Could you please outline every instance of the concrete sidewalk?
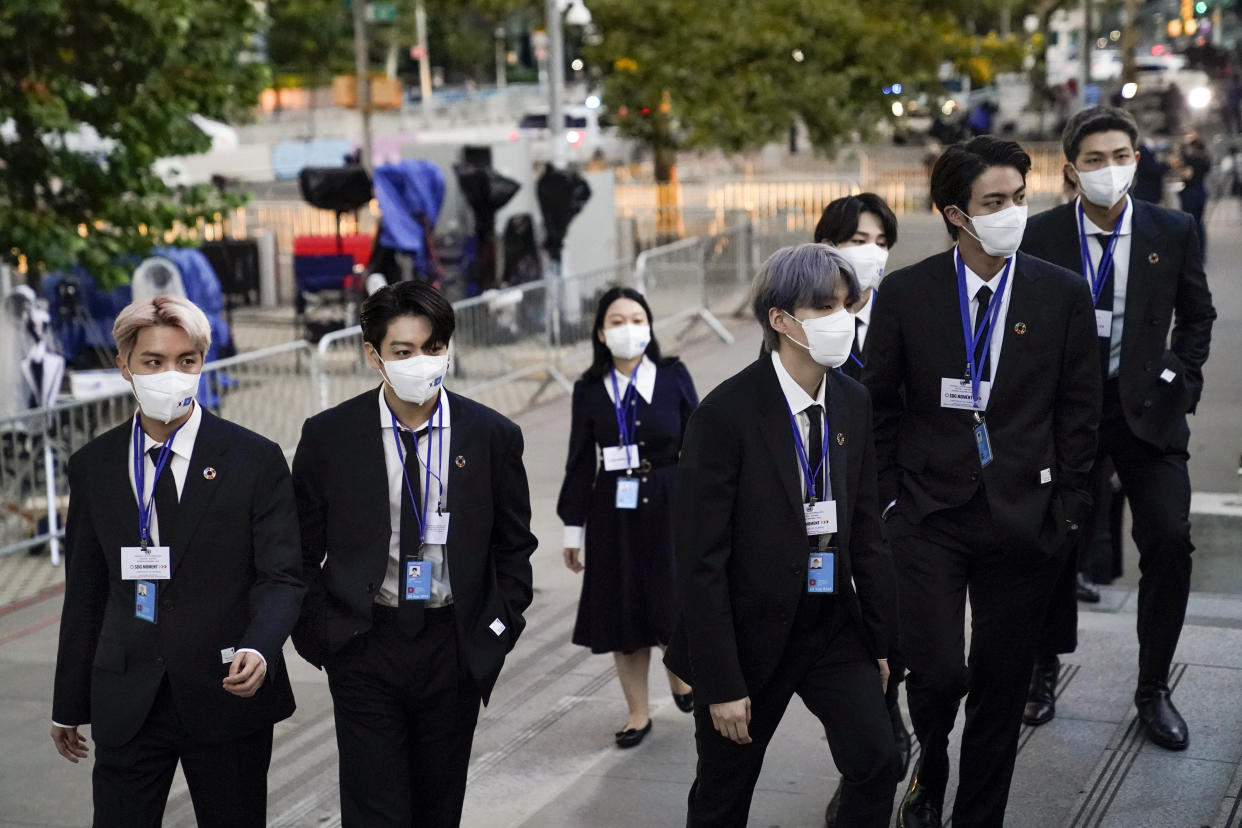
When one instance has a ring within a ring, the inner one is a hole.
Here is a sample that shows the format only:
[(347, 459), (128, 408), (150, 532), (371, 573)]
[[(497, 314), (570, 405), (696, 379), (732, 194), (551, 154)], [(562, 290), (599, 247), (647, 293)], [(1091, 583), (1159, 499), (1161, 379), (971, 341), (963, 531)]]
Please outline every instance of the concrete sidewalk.
[[(569, 401), (564, 396), (522, 416), (536, 533), (542, 542), (534, 560), (536, 592), (526, 632), (505, 667), (490, 707), (481, 716), (471, 763), (465, 826), (595, 827), (684, 825), (685, 798), (695, 770), (692, 722), (675, 708), (659, 669), (652, 669), (654, 731), (637, 750), (619, 751), (611, 737), (626, 716), (611, 657), (593, 655), (569, 642), (581, 581), (561, 564), (560, 525), (554, 514), (568, 436)], [(1022, 736), (1007, 826), (1240, 826), (1242, 787), (1242, 589), (1233, 585), (1242, 568), (1232, 557), (1238, 533), (1226, 519), (1211, 546), (1212, 565), (1199, 573), (1174, 672), (1177, 702), (1191, 725), (1191, 749), (1177, 755), (1149, 745), (1136, 733), (1131, 699), (1137, 664), (1133, 554), (1126, 559), (1127, 578), (1105, 591), (1105, 602), (1080, 616), (1080, 647), (1063, 668), (1057, 720)], [(59, 575), (42, 560), (28, 561), (0, 558), (0, 585), (25, 584), (0, 594), (0, 826), (77, 826), (90, 824), (89, 764), (72, 766), (57, 756), (48, 739), (50, 693), (60, 607)], [(269, 784), (269, 824), (276, 826), (338, 826), (337, 761), (330, 701), (324, 676), (301, 661), (290, 648), (287, 653), (299, 707), (293, 718), (278, 725)], [(794, 701), (773, 743), (754, 800), (750, 824), (758, 826), (816, 826), (836, 778), (821, 728), (799, 701)], [(1193, 422), (1196, 490), (1228, 492), (1238, 445), (1239, 379), (1236, 374), (1242, 290), (1233, 278), (1213, 281), (1221, 317), (1201, 415)], [(666, 351), (681, 352), (702, 395), (755, 357), (759, 333), (750, 321), (734, 321), (735, 345), (701, 337), (684, 346), (662, 336)], [(1218, 210), (1210, 227), (1213, 260), (1236, 261), (1242, 256), (1242, 215), (1232, 201)], [(895, 266), (925, 254), (938, 237), (938, 217), (931, 221), (904, 218)], [(164, 824), (193, 825), (192, 807), (179, 774)], [(1209, 508), (1229, 512), (1232, 496), (1219, 495)]]

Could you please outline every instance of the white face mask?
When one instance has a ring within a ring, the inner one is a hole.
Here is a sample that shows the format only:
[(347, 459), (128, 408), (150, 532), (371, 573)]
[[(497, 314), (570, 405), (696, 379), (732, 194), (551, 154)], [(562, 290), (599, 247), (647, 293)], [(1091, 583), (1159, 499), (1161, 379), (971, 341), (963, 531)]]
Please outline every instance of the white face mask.
[(888, 251), (873, 242), (864, 245), (846, 246), (835, 249), (853, 268), (863, 292), (876, 288), (881, 280), (888, 257)]
[(605, 328), (603, 332), (606, 347), (618, 359), (632, 359), (644, 353), (651, 340), (651, 330), (649, 325), (641, 324), (627, 324), (610, 328)]
[(843, 364), (849, 357), (855, 333), (854, 317), (846, 308), (824, 316), (803, 321), (798, 319), (791, 314), (785, 314), (802, 326), (809, 344), (805, 345), (786, 335), (791, 342), (809, 351), (813, 360), (824, 367), (836, 368)]
[(192, 374), (174, 370), (168, 370), (153, 374), (132, 374), (132, 386), (142, 412), (149, 417), (167, 424), (180, 417), (190, 410), (199, 387), (200, 374)]
[(400, 360), (381, 360), (388, 383), (398, 397), (405, 402), (420, 405), (426, 402), (441, 388), (449, 367), (449, 357), (447, 353), (439, 356), (420, 355)]
[(1078, 176), (1079, 188), (1084, 198), (1093, 204), (1102, 207), (1111, 208), (1121, 200), (1130, 189), (1137, 167), (1136, 163), (1122, 165), (1110, 165), (1099, 169), (1085, 172), (1074, 169)]
[(988, 255), (1008, 258), (1016, 253), (1022, 241), (1027, 221), (1028, 211), (1027, 205), (1013, 205), (995, 213), (973, 217), (964, 213), (974, 226), (974, 233), (963, 226), (962, 229), (979, 241), (983, 249)]

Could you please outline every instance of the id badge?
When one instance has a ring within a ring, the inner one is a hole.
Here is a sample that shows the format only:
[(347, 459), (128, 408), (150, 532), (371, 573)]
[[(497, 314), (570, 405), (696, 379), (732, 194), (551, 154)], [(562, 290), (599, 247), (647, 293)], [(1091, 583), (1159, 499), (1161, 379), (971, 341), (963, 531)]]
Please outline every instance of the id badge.
[(1113, 314), (1112, 310), (1104, 310), (1096, 309), (1094, 312), (1098, 337), (1107, 338), (1111, 338)]
[(405, 585), (404, 600), (421, 601), (429, 600), (431, 596), (433, 562), (423, 559), (408, 558), (405, 562)]
[(835, 499), (827, 501), (820, 501), (813, 504), (804, 504), (804, 514), (807, 536), (818, 536), (837, 532), (837, 512)]
[(973, 428), (974, 437), (978, 451), (981, 467), (985, 468), (993, 461), (993, 455), (990, 443), (990, 439), (987, 428), (986, 421), (975, 424)]
[(967, 379), (947, 378), (942, 378), (941, 385), (941, 406), (947, 408), (974, 411), (982, 410), (986, 408), (990, 392), (990, 381), (981, 381), (979, 385), (979, 402), (977, 406), (973, 397), (973, 390), (971, 381)]
[(607, 447), (603, 448), (603, 455), (604, 467), (606, 471), (622, 471), (639, 467), (639, 451), (637, 445), (631, 445)]
[(450, 513), (432, 512), (427, 517), (424, 529), (425, 543), (433, 545), (443, 545), (447, 544), (450, 519)]
[(134, 614), (137, 619), (156, 624), (156, 610), (157, 586), (155, 582), (150, 580), (137, 580), (135, 586), (135, 605)]
[(164, 546), (152, 546), (145, 548), (135, 546), (121, 548), (121, 572), (123, 580), (137, 580), (141, 579), (160, 580), (169, 579), (171, 566), (170, 547)]
[(617, 480), (616, 496), (616, 500), (615, 504), (617, 509), (621, 509), (632, 510), (637, 508), (638, 500), (639, 480), (629, 477), (622, 477)]
[(835, 594), (835, 578), (836, 548), (829, 548), (825, 550), (811, 552), (808, 559), (807, 576), (807, 593), (812, 594)]

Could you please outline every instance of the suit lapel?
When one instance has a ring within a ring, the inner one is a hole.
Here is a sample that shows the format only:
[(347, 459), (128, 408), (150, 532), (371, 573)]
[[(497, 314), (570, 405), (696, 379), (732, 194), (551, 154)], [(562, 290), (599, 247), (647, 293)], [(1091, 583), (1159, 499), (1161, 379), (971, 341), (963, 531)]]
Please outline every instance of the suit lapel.
[(1144, 202), (1133, 198), (1134, 212), (1132, 222), (1130, 259), (1125, 291), (1124, 318), (1122, 342), (1122, 362), (1127, 363), (1127, 342), (1136, 347), (1140, 340), (1134, 336), (1125, 336), (1125, 332), (1131, 326), (1140, 324), (1144, 316), (1159, 269), (1164, 266), (1160, 262), (1161, 257), (1169, 255), (1151, 207)]
[(138, 512), (137, 499), (129, 478), (129, 471), (133, 462), (132, 445), (133, 421), (132, 417), (100, 438), (107, 441), (106, 462), (90, 472), (94, 480), (90, 497), (99, 503), (99, 513), (112, 521), (116, 521), (120, 531), (121, 545), (135, 545), (139, 543)]
[(836, 510), (838, 518), (838, 526), (843, 525), (842, 517), (851, 513), (848, 490), (846, 483), (846, 446), (849, 442), (850, 430), (845, 407), (840, 399), (840, 382), (830, 371), (825, 380), (828, 384), (826, 391), (827, 419), (825, 426), (829, 441), (829, 473), (832, 497), (836, 502)]
[(1077, 212), (1076, 201), (1054, 208), (1050, 216), (1048, 237), (1058, 241), (1049, 248), (1050, 254), (1046, 260), (1082, 275), (1082, 263), (1079, 228), (1077, 222)]
[(351, 429), (352, 435), (341, 435), (341, 439), (348, 440), (353, 450), (347, 455), (356, 458), (358, 473), (354, 478), (357, 482), (357, 496), (356, 501), (367, 514), (366, 524), (375, 527), (375, 535), (383, 534), (387, 540), (391, 531), (390, 526), (388, 478), (384, 440), (393, 438), (391, 433), (384, 430), (380, 422), (379, 396), (381, 389), (377, 388), (360, 400), (355, 423)]
[(759, 395), (759, 430), (776, 465), (788, 501), (801, 517), (802, 490), (793, 433), (787, 404), (769, 356), (765, 354), (759, 367), (761, 389)]
[(1019, 376), (1025, 376), (1024, 363), (1026, 352), (1017, 330), (1025, 330), (1028, 310), (1034, 306), (1032, 300), (1036, 293), (1033, 279), (1024, 264), (1024, 254), (1018, 253), (1015, 257), (1010, 282), (1010, 297), (1006, 317), (1000, 322), (1002, 339), (1000, 359), (997, 366), (997, 378), (993, 384), (988, 407), (991, 408), (991, 399), (1004, 398), (1008, 395), (1017, 392), (1008, 390), (1009, 383)]
[[(224, 430), (219, 419), (204, 409), (191, 457), (177, 512), (176, 526), (172, 536), (172, 575), (174, 575), (187, 553), (199, 523), (222, 488), (229, 486), (232, 478), (228, 455), (230, 446), (224, 436)], [(204, 472), (208, 469), (215, 469), (210, 480)]]
[[(473, 430), (468, 427), (462, 407), (454, 396), (445, 389), (444, 394), (450, 411), (449, 440), (446, 453), (447, 476), (449, 481), (445, 507), (450, 513), (450, 538), (452, 537), (454, 525), (451, 516), (455, 511), (460, 512), (470, 496), (469, 487), (470, 481), (467, 475), (472, 471), (469, 467), (469, 456), (475, 454), (470, 443)], [(461, 457), (466, 461), (459, 469), (455, 462), (456, 457)]]

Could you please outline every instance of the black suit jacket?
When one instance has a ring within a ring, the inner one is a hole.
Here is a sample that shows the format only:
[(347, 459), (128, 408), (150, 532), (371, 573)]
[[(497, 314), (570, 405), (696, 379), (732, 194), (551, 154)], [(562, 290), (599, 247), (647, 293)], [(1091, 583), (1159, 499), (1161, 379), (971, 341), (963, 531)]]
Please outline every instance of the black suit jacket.
[(964, 504), (984, 485), (1000, 540), (1012, 548), (1055, 553), (1064, 539), (1067, 521), (1080, 522), (1090, 505), (1087, 477), (1095, 456), (1102, 393), (1091, 298), (1084, 280), (1057, 266), (1018, 253), (1010, 280), (1010, 299), (998, 367), (986, 414), (994, 461), (981, 470), (971, 412), (941, 407), (941, 378), (962, 378), (966, 362), (953, 249), (886, 276), (867, 339), (864, 380), (874, 400), (881, 508), (895, 500), (915, 524), (934, 511)]
[[(1128, 425), (1137, 437), (1159, 448), (1174, 446), (1184, 450), (1186, 437), (1185, 414), (1194, 412), (1203, 390), (1202, 367), (1209, 354), (1212, 324), (1216, 316), (1203, 267), (1203, 261), (1193, 218), (1185, 213), (1166, 209), (1132, 198), (1132, 238), (1126, 292), (1119, 372), (1119, 394)], [(1031, 218), (1021, 247), (1024, 251), (1078, 273), (1082, 272), (1076, 205), (1070, 202)], [(1166, 368), (1177, 374), (1170, 383), (1159, 377)], [(1166, 347), (1171, 324), (1171, 347)]]
[[(388, 487), (376, 388), (306, 420), (293, 465), (293, 478), (302, 530), (303, 571), (309, 590), (293, 639), (298, 652), (317, 668), (352, 639), (370, 629), (375, 596), (386, 574), (391, 536)], [(533, 598), (530, 558), (538, 543), (529, 528), (531, 515), (520, 428), (486, 406), (445, 391), (450, 410), (449, 456), (456, 461), (450, 471), (446, 507), (451, 517), (446, 553), (451, 573), (458, 643), (486, 703), (508, 651), (512, 650), (524, 626), (523, 613)], [(506, 627), (498, 636), (489, 626), (499, 617)]]
[[(697, 701), (717, 704), (753, 695), (767, 683), (781, 658), (807, 578), (808, 542), (804, 524), (802, 491), (788, 408), (769, 355), (724, 382), (705, 399), (689, 420), (681, 454), (675, 526), (679, 583), (682, 603), (681, 619), (664, 659), (670, 669), (693, 685)], [(840, 525), (834, 544), (840, 548), (838, 599), (844, 601), (875, 658), (885, 658), (895, 633), (896, 591), (893, 563), (881, 533), (877, 507), (871, 407), (864, 387), (835, 371), (828, 371), (826, 395), (830, 441), (829, 472)]]
[[(304, 589), (301, 579), (297, 518), (288, 466), (279, 447), (261, 436), (203, 411), (174, 526), (161, 526), (161, 541), (171, 546), (172, 579), (158, 582), (157, 625), (134, 618), (135, 582), (121, 579), (121, 547), (138, 545), (138, 508), (130, 483), (132, 420), (100, 436), (72, 456), (69, 467), (71, 495), (66, 531), (67, 571), (53, 701), (52, 720), (65, 725), (91, 724), (93, 737), (102, 744), (120, 745), (130, 740), (144, 723), (165, 674), (184, 727), (200, 742), (224, 741), (241, 737), (293, 714), (294, 702), (281, 650), (297, 618)], [(267, 659), (267, 679), (252, 698), (237, 698), (221, 687), (229, 666), (221, 662), (221, 649), (254, 648)], [(217, 474), (209, 481), (202, 472), (210, 466)]]

